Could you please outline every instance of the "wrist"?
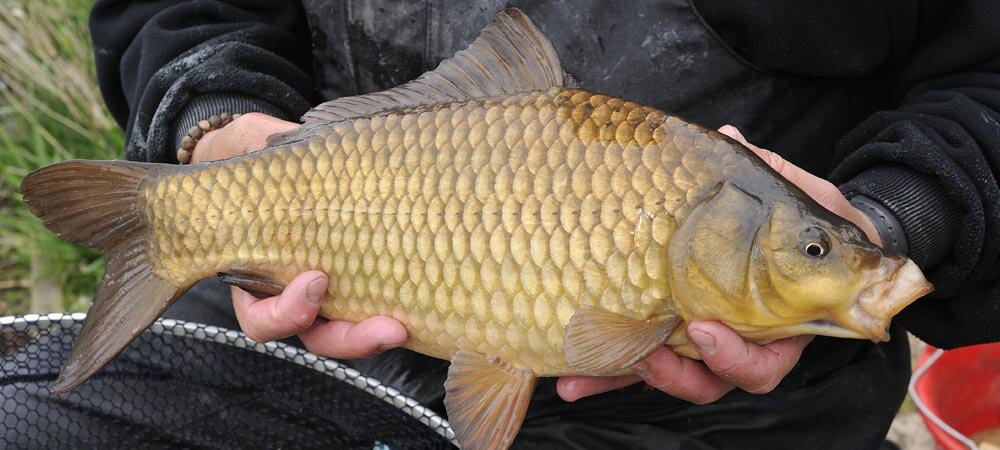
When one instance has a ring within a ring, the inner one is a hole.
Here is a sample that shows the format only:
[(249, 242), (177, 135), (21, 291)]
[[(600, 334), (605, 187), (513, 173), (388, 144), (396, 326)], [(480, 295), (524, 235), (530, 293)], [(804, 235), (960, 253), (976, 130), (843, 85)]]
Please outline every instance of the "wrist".
[[(885, 164), (865, 170), (840, 187), (849, 200), (861, 196), (870, 199), (877, 210), (881, 207), (881, 212), (870, 216), (877, 226), (888, 227), (893, 219), (898, 226), (893, 226), (895, 235), (905, 240), (907, 255), (922, 267), (931, 267), (943, 260), (954, 247), (955, 238), (961, 218), (961, 211), (949, 197), (934, 176), (917, 172), (906, 166), (895, 164)], [(858, 208), (867, 214), (870, 208)], [(882, 216), (886, 218), (887, 222), (882, 222)]]
[(237, 115), (252, 112), (259, 112), (282, 119), (291, 119), (282, 109), (272, 103), (250, 96), (234, 93), (223, 93), (216, 92), (201, 95), (190, 100), (176, 117), (173, 122), (173, 140), (170, 144), (173, 152), (183, 148), (183, 138), (193, 131), (193, 127), (197, 127), (199, 122), (208, 119), (212, 116), (227, 113)]
[(866, 226), (860, 226), (872, 238), (872, 242), (880, 246), (887, 253), (907, 254), (908, 248), (907, 241), (902, 226), (893, 214), (882, 205), (875, 201), (863, 195), (856, 195), (848, 199), (851, 205), (859, 212), (859, 216), (864, 221)]
[(210, 132), (218, 130), (239, 118), (242, 114), (231, 114), (227, 111), (217, 115), (213, 115), (205, 119), (198, 121), (196, 125), (191, 127), (187, 133), (181, 140), (176, 156), (179, 164), (186, 164), (194, 162), (198, 162), (193, 157), (195, 149), (202, 138)]

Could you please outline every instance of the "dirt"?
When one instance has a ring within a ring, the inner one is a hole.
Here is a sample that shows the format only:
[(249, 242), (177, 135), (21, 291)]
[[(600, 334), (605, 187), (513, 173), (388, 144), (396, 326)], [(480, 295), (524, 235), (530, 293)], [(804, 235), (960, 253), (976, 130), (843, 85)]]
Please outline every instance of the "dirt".
[[(910, 399), (907, 399), (894, 421), (888, 434), (887, 438), (897, 444), (903, 450), (934, 450), (934, 441), (923, 421)], [(911, 335), (909, 336), (911, 351), (911, 363), (915, 365), (918, 357), (925, 347), (924, 343)]]
[(995, 448), (1000, 449), (1000, 428), (992, 428), (994, 429), (985, 430), (977, 433), (970, 437), (975, 442), (979, 445), (981, 450), (989, 447), (986, 446), (992, 446)]
[(913, 411), (898, 414), (893, 423), (888, 434), (888, 439), (896, 443), (903, 450), (934, 450), (934, 441), (921, 418), (917, 412)]

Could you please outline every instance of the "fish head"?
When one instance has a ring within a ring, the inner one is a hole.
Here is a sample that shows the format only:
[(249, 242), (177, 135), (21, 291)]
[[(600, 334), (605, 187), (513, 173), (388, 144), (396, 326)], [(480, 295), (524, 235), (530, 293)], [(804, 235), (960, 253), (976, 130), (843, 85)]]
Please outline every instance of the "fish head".
[(931, 291), (932, 287), (914, 263), (903, 256), (886, 254), (869, 240), (857, 226), (823, 208), (804, 195), (778, 196), (757, 193), (729, 181), (717, 186), (689, 215), (673, 236), (669, 250), (670, 284), (672, 299), (686, 320), (720, 320), (749, 340), (760, 342), (807, 334), (883, 341), (888, 339), (887, 328), (891, 318), (912, 302)]
[(792, 335), (811, 334), (885, 341), (889, 338), (887, 329), (892, 317), (914, 301), (934, 289), (913, 261), (901, 255), (887, 254), (869, 240), (857, 226), (817, 205), (804, 202), (781, 202), (772, 205), (768, 220), (762, 224), (759, 254), (751, 276), (757, 290), (758, 300), (769, 315), (787, 319), (789, 323), (776, 327), (771, 333)]

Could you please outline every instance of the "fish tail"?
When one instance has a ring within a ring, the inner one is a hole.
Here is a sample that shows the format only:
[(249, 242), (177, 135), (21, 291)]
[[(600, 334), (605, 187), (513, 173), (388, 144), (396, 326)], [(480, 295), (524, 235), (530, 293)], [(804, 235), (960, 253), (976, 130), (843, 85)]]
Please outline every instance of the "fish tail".
[(63, 239), (100, 250), (105, 256), (105, 273), (82, 330), (72, 352), (51, 389), (56, 395), (68, 392), (85, 381), (109, 362), (166, 310), (173, 301), (190, 286), (180, 287), (158, 277), (152, 267), (147, 242), (151, 237), (141, 184), (159, 172), (170, 170), (174, 166), (120, 161), (68, 161), (43, 168), (29, 174), (20, 185), (23, 198), (31, 210), (50, 230)]

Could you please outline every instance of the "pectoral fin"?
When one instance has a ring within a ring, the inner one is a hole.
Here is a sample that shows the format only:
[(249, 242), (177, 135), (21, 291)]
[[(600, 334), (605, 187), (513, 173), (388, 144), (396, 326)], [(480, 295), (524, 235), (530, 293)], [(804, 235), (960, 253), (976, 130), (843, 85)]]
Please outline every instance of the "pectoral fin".
[(464, 450), (505, 449), (511, 445), (520, 428), (537, 379), (530, 370), (517, 368), (508, 362), (494, 356), (488, 356), (467, 352), (458, 352), (452, 359), (445, 385), (445, 396), (444, 403), (450, 423), (460, 447)]
[(256, 297), (261, 299), (281, 294), (285, 287), (284, 283), (275, 280), (274, 276), (265, 272), (257, 270), (239, 267), (233, 267), (227, 272), (221, 272), (217, 274), (222, 282), (241, 288)]
[(565, 332), (564, 341), (564, 350), (567, 361), (570, 365), (586, 374), (597, 375), (605, 375), (618, 373), (650, 355), (664, 344), (682, 320), (679, 316), (665, 316), (643, 321), (612, 313), (598, 307), (586, 305), (579, 308), (570, 320)]

